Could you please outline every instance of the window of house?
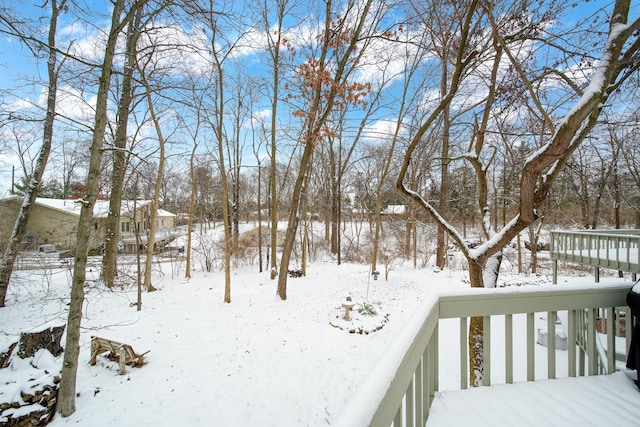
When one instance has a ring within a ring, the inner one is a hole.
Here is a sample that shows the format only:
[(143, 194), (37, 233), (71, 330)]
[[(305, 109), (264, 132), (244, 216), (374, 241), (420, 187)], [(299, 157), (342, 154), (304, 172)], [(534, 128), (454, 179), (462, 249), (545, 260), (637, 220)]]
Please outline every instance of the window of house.
[(128, 222), (122, 222), (121, 225), (121, 231), (124, 232), (129, 232), (130, 230), (130, 223)]

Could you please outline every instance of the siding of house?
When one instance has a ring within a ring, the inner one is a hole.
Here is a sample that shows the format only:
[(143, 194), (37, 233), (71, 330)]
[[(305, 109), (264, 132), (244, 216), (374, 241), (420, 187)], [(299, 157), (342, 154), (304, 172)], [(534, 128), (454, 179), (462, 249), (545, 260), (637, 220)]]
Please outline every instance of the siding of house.
[[(134, 224), (134, 216), (132, 212), (123, 212), (120, 218), (120, 222), (119, 229), (121, 238), (135, 237), (136, 225), (140, 232), (145, 231), (149, 229), (148, 218), (150, 217), (149, 208), (149, 204), (136, 209)], [(156, 230), (159, 231), (174, 229), (176, 225), (176, 216), (173, 214), (159, 209), (157, 216)]]
[(0, 247), (4, 250), (10, 238), (17, 215), (20, 201), (13, 199), (5, 199), (0, 202)]
[[(34, 249), (41, 245), (48, 244), (54, 244), (58, 250), (74, 249), (79, 217), (79, 210), (76, 204), (71, 201), (66, 201), (50, 199), (38, 199), (34, 205), (27, 227), (27, 235), (23, 241), (23, 249)], [(21, 197), (13, 196), (6, 199), (0, 200), (0, 248), (4, 248), (9, 241), (22, 201)], [(106, 213), (108, 209), (108, 201), (96, 201), (95, 215), (91, 240), (89, 244), (90, 249), (99, 249), (104, 241), (106, 233)], [(120, 220), (120, 238), (125, 239), (135, 237), (135, 230), (132, 212), (123, 207), (123, 213)], [(175, 214), (159, 209), (156, 227), (157, 231), (172, 230), (175, 226)], [(142, 233), (149, 228), (148, 220), (150, 206), (147, 202), (136, 208), (135, 221)]]
[[(27, 228), (27, 232), (23, 242), (23, 249), (33, 249), (44, 244), (55, 244), (57, 249), (65, 250), (74, 248), (77, 232), (78, 216), (68, 212), (40, 205), (36, 203), (32, 209)], [(11, 198), (0, 201), (0, 231), (1, 235), (0, 243), (4, 249), (9, 240), (22, 202), (21, 198)], [(101, 220), (96, 220), (89, 248), (95, 248), (99, 246), (104, 235), (104, 228)]]

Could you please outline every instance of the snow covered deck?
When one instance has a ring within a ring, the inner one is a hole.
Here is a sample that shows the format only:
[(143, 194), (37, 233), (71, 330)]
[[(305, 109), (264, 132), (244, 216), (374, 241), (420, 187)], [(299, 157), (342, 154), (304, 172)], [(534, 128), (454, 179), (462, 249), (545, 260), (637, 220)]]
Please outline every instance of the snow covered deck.
[(616, 374), (507, 384), (441, 393), (437, 393), (430, 409), (426, 427), (459, 426), (489, 427), (514, 426), (555, 426), (559, 427), (572, 426), (599, 427), (603, 426), (636, 427), (640, 422), (640, 392), (633, 382), (636, 373), (621, 371)]
[[(622, 319), (632, 318), (624, 300), (631, 284), (584, 284), (492, 289), (473, 289), (434, 297), (433, 304), (418, 310), (407, 324), (402, 334), (382, 358), (373, 373), (363, 380), (332, 426), (440, 426), (451, 425), (532, 426), (575, 425), (579, 420), (582, 425), (638, 425), (640, 410), (640, 395), (630, 377), (636, 372), (617, 372), (627, 351), (631, 330)], [(485, 342), (492, 343), (484, 346), (484, 366), (483, 387), (468, 389), (468, 319), (475, 316), (483, 317)], [(545, 346), (539, 344), (540, 332), (546, 333)], [(566, 347), (557, 346), (564, 338)]]
[(604, 268), (628, 272), (635, 274), (640, 273), (640, 230), (629, 230), (603, 230), (567, 231), (555, 230), (551, 232), (551, 255), (553, 262), (553, 282), (557, 284), (557, 275), (558, 261), (567, 261), (595, 267), (596, 271), (596, 281), (599, 281), (599, 269)]

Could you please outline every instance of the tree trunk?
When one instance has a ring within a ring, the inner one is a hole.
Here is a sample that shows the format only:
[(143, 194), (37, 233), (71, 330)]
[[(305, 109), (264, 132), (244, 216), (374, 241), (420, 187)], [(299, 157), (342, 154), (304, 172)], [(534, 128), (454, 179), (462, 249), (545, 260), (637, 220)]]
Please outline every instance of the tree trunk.
[(307, 244), (308, 246), (308, 236), (309, 218), (304, 218), (304, 224), (302, 232), (301, 253), (301, 271), (303, 276), (306, 276), (307, 272), (306, 271), (307, 263), (308, 249)]
[[(136, 244), (136, 248), (135, 252), (136, 256), (136, 277), (137, 299), (137, 303), (136, 305), (137, 311), (141, 311), (142, 305), (142, 285), (143, 281), (142, 268), (141, 255), (142, 239), (141, 239), (139, 227), (137, 227), (137, 206), (136, 199), (134, 199), (133, 204), (133, 214), (134, 232)], [(134, 193), (137, 198), (138, 192), (138, 179), (136, 176), (134, 187)]]
[[(483, 335), (483, 317), (472, 317), (470, 321), (468, 338), (469, 346), (469, 373), (470, 383), (473, 387), (482, 385), (484, 368), (483, 349), (484, 344)], [(483, 270), (483, 265), (476, 260), (469, 260), (469, 272), (471, 287), (480, 288), (484, 287)]]
[(98, 89), (93, 137), (90, 149), (90, 162), (86, 182), (86, 195), (81, 201), (81, 211), (77, 229), (76, 248), (67, 325), (67, 332), (57, 409), (63, 417), (69, 416), (75, 412), (76, 378), (78, 364), (80, 333), (84, 295), (84, 286), (86, 274), (86, 265), (93, 220), (93, 213), (98, 187), (102, 154), (102, 148), (107, 120), (107, 100), (115, 48), (118, 36), (125, 22), (119, 20), (124, 8), (124, 0), (116, 0), (112, 14), (111, 28), (106, 45)]
[(412, 223), (409, 216), (405, 222), (405, 239), (403, 247), (403, 256), (406, 260), (410, 256), (410, 252), (412, 236)]
[(240, 145), (241, 131), (242, 127), (241, 122), (242, 109), (243, 105), (242, 100), (241, 85), (238, 85), (238, 93), (235, 95), (238, 97), (237, 106), (235, 113), (236, 126), (234, 127), (233, 144), (233, 156), (231, 156), (230, 162), (233, 161), (232, 166), (232, 177), (233, 181), (232, 190), (232, 203), (231, 207), (232, 227), (233, 251), (237, 250), (239, 239), (239, 217), (240, 213), (239, 209), (240, 203), (240, 186), (241, 164), (241, 149)]
[(538, 263), (537, 252), (538, 245), (540, 232), (542, 225), (541, 223), (537, 230), (536, 229), (533, 224), (529, 225), (529, 230), (531, 246), (531, 273), (537, 273), (537, 267)]
[(109, 209), (106, 221), (105, 248), (102, 263), (102, 278), (108, 287), (112, 287), (117, 273), (117, 260), (121, 207), (124, 179), (126, 170), (125, 151), (127, 140), (127, 130), (130, 106), (132, 101), (132, 93), (131, 89), (135, 67), (136, 47), (139, 34), (139, 27), (141, 16), (140, 9), (135, 14), (134, 23), (127, 28), (126, 50), (125, 64), (123, 78), (121, 99), (118, 105), (118, 119), (113, 154), (113, 164), (111, 190), (109, 201)]
[[(215, 63), (215, 69), (218, 80), (217, 116), (214, 130), (217, 142), (218, 156), (218, 162), (221, 180), (222, 192), (222, 206), (224, 242), (224, 273), (225, 277), (224, 296), (223, 302), (227, 303), (231, 303), (231, 274), (230, 270), (232, 247), (231, 222), (229, 204), (229, 186), (224, 153), (224, 108), (225, 104), (224, 89), (224, 79), (225, 75), (224, 71), (223, 64), (219, 57), (219, 53), (216, 49), (215, 43), (212, 42), (212, 50)], [(212, 22), (214, 33), (215, 33), (215, 24)]]
[(332, 147), (330, 147), (330, 186), (331, 208), (331, 254), (337, 254), (338, 250), (338, 237), (340, 230), (338, 207), (339, 196), (338, 191), (338, 180), (335, 161)]
[(484, 365), (484, 356), (483, 352), (484, 348), (484, 338), (483, 317), (471, 317), (470, 321), (468, 341), (469, 342), (470, 384), (473, 387), (477, 387), (483, 385)]
[(191, 249), (192, 243), (193, 221), (195, 210), (195, 201), (197, 188), (196, 181), (196, 176), (194, 166), (194, 159), (198, 144), (194, 137), (194, 146), (192, 150), (189, 162), (190, 168), (190, 177), (191, 181), (190, 185), (191, 191), (189, 205), (189, 210), (187, 230), (187, 245), (185, 249), (186, 260), (185, 267), (185, 278), (189, 279), (191, 277), (190, 273), (191, 269)]
[(371, 270), (371, 274), (377, 270), (378, 257), (380, 237), (382, 226), (381, 214), (382, 206), (381, 200), (380, 189), (381, 185), (379, 185), (379, 191), (376, 192), (376, 202), (374, 216), (374, 234), (372, 251)]
[(518, 274), (522, 274), (523, 270), (522, 261), (522, 241), (521, 236), (519, 233), (517, 236), (517, 258)]
[(259, 157), (258, 159), (258, 184), (257, 195), (258, 203), (257, 207), (258, 225), (258, 244), (259, 272), (262, 273), (263, 271), (263, 256), (262, 252), (263, 248), (262, 223), (262, 203), (261, 205), (262, 197), (262, 178), (261, 167)]
[[(277, 112), (279, 100), (279, 94), (281, 59), (280, 53), (283, 22), (286, 2), (276, 2), (278, 10), (278, 20), (276, 32), (276, 37), (271, 46), (273, 73), (273, 96), (271, 106), (270, 154), (270, 197), (269, 209), (270, 219), (270, 277), (273, 281), (278, 274), (277, 265), (277, 233), (278, 217), (277, 194), (277, 146), (276, 142), (277, 136)], [(268, 7), (265, 1), (265, 8), (272, 7), (271, 1)]]
[(302, 231), (301, 248), (301, 270), (304, 277), (307, 273), (308, 246), (309, 242), (308, 243), (309, 224), (311, 220), (309, 213), (309, 209), (307, 187), (308, 189), (312, 171), (311, 169), (313, 164), (312, 159), (309, 159), (309, 168), (307, 168), (302, 193), (302, 214), (304, 217), (304, 223)]
[(147, 231), (147, 243), (145, 264), (144, 277), (144, 286), (148, 293), (157, 290), (151, 282), (152, 264), (154, 252), (155, 240), (155, 235), (157, 227), (157, 214), (159, 206), (159, 199), (163, 176), (165, 157), (165, 142), (159, 120), (156, 114), (151, 96), (151, 89), (145, 75), (143, 69), (139, 67), (139, 71), (141, 75), (141, 79), (145, 87), (145, 94), (151, 118), (155, 128), (158, 139), (159, 147), (158, 169), (149, 215), (149, 227)]
[(270, 243), (270, 276), (271, 280), (275, 279), (278, 274), (277, 263), (277, 239), (278, 217), (278, 212), (276, 192), (277, 188), (276, 183), (276, 159), (275, 140), (274, 138), (272, 148), (272, 154), (270, 178), (270, 202), (269, 206), (270, 222), (270, 237), (269, 235)]
[[(448, 104), (443, 110), (443, 129), (441, 153), (440, 184), (440, 191), (438, 209), (441, 215), (446, 218), (448, 213), (449, 193), (449, 174), (448, 170), (449, 156), (449, 128), (450, 126), (449, 113), (450, 108)], [(437, 233), (436, 264), (441, 269), (445, 268), (447, 247), (446, 246), (445, 231), (442, 226), (438, 226)], [(443, 98), (447, 95), (448, 71), (449, 64), (447, 52), (443, 50), (441, 83), (440, 88), (440, 97)]]
[(277, 295), (283, 300), (287, 299), (286, 289), (287, 281), (287, 276), (296, 233), (299, 222), (300, 207), (303, 194), (303, 188), (305, 180), (306, 172), (309, 166), (313, 151), (314, 144), (309, 142), (305, 144), (296, 181), (294, 186), (291, 205), (289, 213), (288, 223), (280, 265), (280, 270), (278, 273), (278, 282)]
[(220, 139), (219, 144), (220, 164), (222, 183), (222, 202), (223, 216), (224, 238), (225, 264), (224, 262), (225, 283), (224, 290), (224, 303), (230, 303), (231, 301), (230, 260), (232, 251), (231, 244), (232, 239), (230, 225), (228, 199), (228, 182), (223, 160), (221, 146), (222, 142)]
[(48, 59), (47, 63), (48, 83), (47, 103), (44, 124), (42, 144), (35, 165), (33, 172), (29, 180), (29, 185), (25, 195), (10, 238), (0, 264), (0, 307), (4, 307), (9, 284), (19, 250), (19, 246), (25, 236), (33, 205), (36, 199), (40, 185), (48, 160), (52, 144), (54, 123), (56, 112), (56, 104), (58, 77), (57, 66), (57, 50), (55, 42), (58, 15), (66, 6), (66, 0), (62, 0), (59, 6), (55, 0), (51, 1), (51, 16), (49, 21), (48, 44)]

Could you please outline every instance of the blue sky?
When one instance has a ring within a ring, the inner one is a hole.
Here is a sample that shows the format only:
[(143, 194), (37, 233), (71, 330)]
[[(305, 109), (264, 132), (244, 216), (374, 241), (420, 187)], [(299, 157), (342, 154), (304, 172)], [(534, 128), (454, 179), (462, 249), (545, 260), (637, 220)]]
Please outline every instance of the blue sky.
[[(36, 62), (29, 50), (16, 41), (0, 34), (0, 89), (20, 89), (20, 94), (34, 100), (38, 99), (41, 88), (29, 89), (22, 85), (26, 79), (40, 79), (39, 72), (43, 71), (44, 61)], [(59, 27), (60, 40), (70, 36), (75, 40), (73, 45), (86, 50), (93, 42), (93, 31), (80, 23), (69, 21), (71, 14), (63, 14)], [(16, 159), (8, 154), (5, 149), (0, 154), (0, 197), (8, 191), (10, 180), (11, 165), (16, 164)], [(259, 34), (249, 44), (252, 49), (242, 51), (246, 58), (241, 63), (246, 67), (256, 71), (260, 69), (257, 65), (263, 60), (260, 56), (263, 45)], [(591, 15), (593, 11), (603, 6), (610, 5), (612, 1), (606, 0), (576, 2), (577, 6), (572, 11), (567, 20), (578, 20), (583, 17)], [(87, 1), (87, 10), (102, 12), (108, 11), (109, 1)], [(19, 9), (21, 13), (40, 13), (39, 8), (30, 2), (19, 2), (13, 6)], [(395, 119), (395, 114), (386, 117), (382, 116), (380, 122), (372, 122), (370, 128), (372, 132), (381, 129), (389, 129), (389, 119)], [(300, 26), (292, 26), (288, 33), (290, 38), (294, 38), (303, 34), (311, 34), (311, 28)], [(255, 115), (269, 116), (268, 99), (263, 99), (257, 106)], [(256, 160), (248, 154), (242, 164), (253, 164)], [(82, 106), (73, 104), (67, 108), (82, 109)], [(375, 73), (375, 66), (368, 69), (372, 77)], [(46, 23), (45, 19), (42, 23), (44, 29)], [(65, 88), (69, 93), (73, 88)], [(101, 27), (100, 23), (96, 23), (96, 27)], [(61, 48), (65, 44), (60, 42)], [(374, 60), (371, 65), (376, 65)], [(93, 19), (102, 19), (103, 17)]]

